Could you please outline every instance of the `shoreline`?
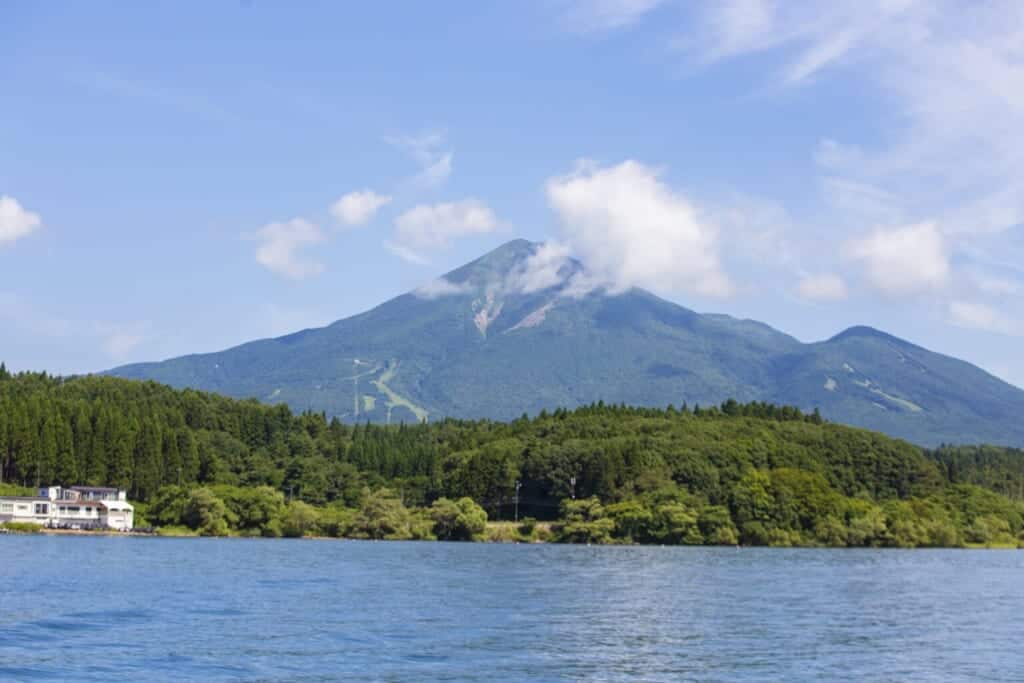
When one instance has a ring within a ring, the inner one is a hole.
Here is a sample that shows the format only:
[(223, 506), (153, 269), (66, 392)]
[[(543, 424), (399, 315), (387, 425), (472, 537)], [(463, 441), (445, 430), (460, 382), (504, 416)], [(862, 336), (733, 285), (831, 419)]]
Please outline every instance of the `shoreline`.
[(203, 536), (196, 534), (162, 534), (154, 532), (97, 531), (43, 528), (35, 531), (12, 531), (0, 529), (0, 535), (31, 536), (35, 535), (97, 537), (192, 539), (228, 539), (273, 541), (278, 540), (375, 542), (393, 543), (400, 542), (499, 545), (530, 545), (593, 547), (723, 548), (733, 548), (737, 550), (753, 549), (800, 550), (833, 550), (837, 551), (866, 550), (1023, 550), (1020, 546), (1005, 544), (949, 546), (900, 548), (896, 547), (837, 547), (808, 545), (798, 546), (690, 545), (671, 545), (628, 543), (590, 544), (557, 543), (548, 541), (504, 540), (449, 541), (433, 540), (365, 539), (316, 535), (291, 538), (235, 535), (221, 536)]

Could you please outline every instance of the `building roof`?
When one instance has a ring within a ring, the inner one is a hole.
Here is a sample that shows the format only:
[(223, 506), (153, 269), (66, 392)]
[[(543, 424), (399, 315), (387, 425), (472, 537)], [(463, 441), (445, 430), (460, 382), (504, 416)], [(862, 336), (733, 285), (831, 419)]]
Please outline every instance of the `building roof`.
[(38, 502), (52, 502), (49, 498), (37, 496), (0, 496), (0, 501), (16, 501), (29, 502), (33, 501)]
[(96, 493), (118, 493), (120, 489), (108, 487), (75, 486), (70, 486), (70, 490), (81, 492)]
[(133, 511), (133, 506), (127, 502), (121, 501), (102, 501), (102, 505), (109, 511)]
[(115, 501), (87, 500), (58, 500), (53, 502), (56, 504), (63, 507), (105, 507)]

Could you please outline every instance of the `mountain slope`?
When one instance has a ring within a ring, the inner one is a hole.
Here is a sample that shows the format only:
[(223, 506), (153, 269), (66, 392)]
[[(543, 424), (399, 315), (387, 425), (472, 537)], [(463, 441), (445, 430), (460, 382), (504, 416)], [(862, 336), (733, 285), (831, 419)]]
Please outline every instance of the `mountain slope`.
[(764, 400), (815, 408), (830, 420), (868, 427), (922, 444), (981, 442), (1024, 446), (1024, 428), (1015, 417), (1024, 413), (1024, 392), (970, 365), (929, 351), (870, 328), (852, 328), (826, 341), (806, 345), (761, 323), (717, 315), (702, 315), (638, 289), (614, 295), (580, 289), (586, 275), (582, 265), (570, 260), (537, 282), (538, 246), (518, 239), (455, 271), (422, 290), (397, 297), (365, 313), (320, 328), (250, 343), (225, 351), (118, 368), (110, 374), (290, 404), (294, 409), (324, 411), (351, 421), (410, 421), (448, 416), (505, 419), (560, 406), (571, 407), (600, 400), (645, 405)]

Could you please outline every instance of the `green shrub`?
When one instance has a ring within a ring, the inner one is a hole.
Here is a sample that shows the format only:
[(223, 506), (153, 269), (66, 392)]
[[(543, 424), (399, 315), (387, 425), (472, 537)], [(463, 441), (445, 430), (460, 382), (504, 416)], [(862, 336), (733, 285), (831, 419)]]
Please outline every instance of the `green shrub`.
[(433, 523), (432, 529), (434, 534), (439, 540), (470, 541), (483, 533), (487, 525), (487, 513), (469, 497), (463, 497), (457, 501), (441, 498), (434, 502), (428, 512), (429, 516)]
[(286, 537), (293, 538), (300, 538), (316, 529), (319, 518), (319, 513), (315, 508), (301, 501), (292, 501), (287, 505), (281, 520), (281, 534)]
[(531, 517), (527, 517), (520, 521), (517, 529), (519, 534), (525, 538), (530, 538), (532, 537), (537, 526), (537, 520)]

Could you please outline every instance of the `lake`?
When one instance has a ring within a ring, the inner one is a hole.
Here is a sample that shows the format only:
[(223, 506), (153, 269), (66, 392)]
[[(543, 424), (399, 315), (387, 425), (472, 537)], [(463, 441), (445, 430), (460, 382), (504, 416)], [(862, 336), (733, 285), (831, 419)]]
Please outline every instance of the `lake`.
[(818, 550), (565, 546), (52, 536), (0, 536), (0, 680), (247, 681), (731, 681), (866, 680), (879, 681), (1024, 680), (1024, 553), (1012, 551), (899, 550)]

